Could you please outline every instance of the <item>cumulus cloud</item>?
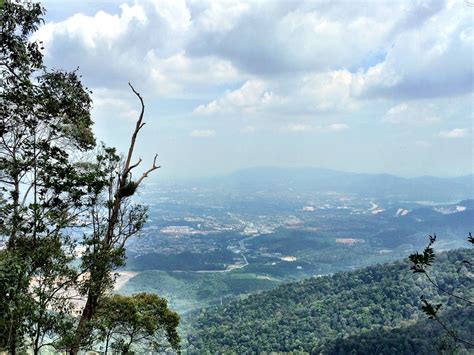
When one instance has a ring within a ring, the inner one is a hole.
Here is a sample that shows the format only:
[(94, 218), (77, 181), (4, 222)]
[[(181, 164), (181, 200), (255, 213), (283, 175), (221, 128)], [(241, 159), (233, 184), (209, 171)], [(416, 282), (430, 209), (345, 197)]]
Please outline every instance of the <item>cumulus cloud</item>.
[(468, 133), (468, 131), (467, 129), (455, 128), (454, 129), (445, 131), (441, 131), (439, 134), (440, 137), (444, 138), (448, 138), (453, 139), (466, 137)]
[[(359, 97), (387, 96), (392, 97), (426, 97), (465, 92), (472, 87), (472, 64), (470, 60), (473, 40), (470, 12), (463, 4), (436, 0), (399, 2), (385, 1), (369, 3), (351, 2), (283, 2), (270, 1), (252, 2), (232, 1), (136, 0), (131, 4), (122, 4), (117, 14), (100, 11), (93, 16), (77, 14), (58, 22), (50, 22), (41, 27), (36, 37), (44, 41), (49, 61), (56, 67), (79, 66), (92, 87), (116, 87), (129, 80), (144, 83), (161, 95), (195, 94), (251, 79), (264, 80), (279, 80), (283, 77), (308, 77), (309, 90), (327, 89), (324, 83), (313, 82), (318, 73), (342, 73), (351, 79), (351, 90)], [(333, 103), (319, 102), (322, 107)]]
[(194, 112), (198, 114), (212, 115), (213, 114), (240, 113), (245, 114), (253, 113), (263, 108), (273, 100), (273, 96), (272, 92), (267, 90), (267, 85), (264, 81), (258, 80), (248, 80), (238, 89), (233, 91), (229, 91), (219, 98), (211, 101), (207, 104), (201, 105), (195, 108)]
[[(299, 122), (304, 118), (312, 117), (311, 127), (328, 121), (325, 116), (353, 113), (381, 98), (397, 103), (383, 115), (383, 121), (393, 124), (431, 122), (441, 118), (437, 107), (418, 103), (413, 99), (460, 95), (472, 90), (473, 67), (471, 61), (474, 34), (470, 22), (470, 12), (460, 3), (432, 0), (417, 1), (345, 2), (293, 2), (271, 1), (245, 2), (234, 0), (223, 2), (196, 0), (133, 0), (111, 12), (101, 11), (89, 16), (79, 13), (56, 22), (48, 22), (40, 28), (35, 38), (43, 40), (48, 64), (58, 68), (73, 69), (78, 65), (87, 85), (94, 89), (101, 88), (104, 94), (128, 89), (126, 82), (135, 83), (152, 98), (191, 99), (201, 103), (190, 110), (201, 119), (212, 116), (225, 118), (240, 117), (276, 119), (276, 127), (292, 119)], [(134, 112), (126, 103), (118, 103), (124, 116), (132, 116)], [(297, 125), (291, 131), (308, 130)]]
[(93, 16), (76, 14), (60, 22), (50, 22), (41, 27), (34, 38), (44, 42), (46, 58), (51, 66), (71, 69), (71, 62), (75, 69), (78, 64), (89, 86), (95, 87), (118, 88), (128, 81), (139, 82), (145, 88), (163, 96), (177, 95), (204, 87), (211, 87), (225, 83), (231, 83), (237, 80), (237, 71), (230, 61), (213, 56), (190, 59), (185, 52), (186, 43), (194, 26), (186, 1), (148, 1), (136, 0), (133, 5), (122, 4), (118, 14), (110, 14), (100, 10)]
[(97, 89), (92, 93), (93, 101), (93, 111), (94, 117), (98, 117), (101, 119), (117, 119), (136, 122), (139, 116), (138, 103), (134, 100), (135, 98), (129, 95), (125, 96), (122, 92), (116, 90), (102, 89)]
[[(127, 85), (130, 80), (146, 97), (147, 107), (165, 114), (164, 125), (156, 129), (170, 137), (184, 128), (190, 137), (205, 139), (215, 136), (217, 131), (205, 127), (220, 127), (219, 131), (239, 132), (234, 139), (252, 137), (243, 135), (262, 131), (260, 138), (279, 143), (272, 134), (290, 133), (295, 143), (299, 142), (298, 134), (327, 134), (329, 142), (336, 134), (353, 135), (348, 144), (368, 145), (362, 150), (374, 152), (373, 163), (380, 153), (371, 146), (375, 135), (380, 135), (389, 149), (399, 145), (396, 135), (409, 133), (427, 140), (416, 144), (434, 156), (437, 145), (421, 131), (425, 124), (433, 124), (431, 138), (456, 138), (470, 136), (472, 130), (464, 128), (441, 131), (448, 128), (470, 126), (473, 76), (472, 55), (473, 42), (472, 11), (463, 1), (445, 0), (366, 1), (337, 1), (141, 0), (122, 0), (125, 4), (118, 6), (121, 0), (87, 6), (80, 2), (69, 2), (66, 10), (55, 0), (45, 6), (56, 8), (34, 38), (44, 41), (46, 65), (73, 71), (79, 65), (85, 84), (94, 91), (94, 115), (107, 133), (113, 135), (103, 117), (135, 119), (137, 104)], [(390, 129), (380, 129), (380, 120), (391, 125)], [(341, 159), (340, 166), (349, 166), (355, 162)], [(310, 151), (307, 161), (319, 163)], [(457, 155), (467, 157), (466, 150)], [(394, 159), (395, 171), (400, 165)], [(226, 144), (238, 144), (230, 140)]]
[(336, 123), (328, 126), (328, 129), (331, 131), (340, 131), (348, 129), (350, 127), (346, 124), (342, 123)]
[(206, 104), (200, 105), (194, 109), (194, 113), (202, 115), (247, 115), (262, 114), (275, 116), (302, 115), (310, 115), (318, 113), (349, 111), (356, 109), (359, 105), (351, 96), (350, 90), (352, 77), (348, 71), (334, 71), (325, 73), (310, 74), (277, 80), (262, 80), (252, 79), (247, 81), (238, 89), (230, 91)]
[(294, 92), (288, 94), (287, 100), (292, 101), (296, 99), (301, 108), (305, 107), (308, 112), (349, 111), (356, 109), (358, 105), (352, 96), (351, 91), (352, 77), (351, 73), (346, 70), (337, 70), (328, 72), (306, 75), (301, 80), (301, 82), (296, 81), (295, 86), (300, 87)]
[(355, 74), (353, 89), (355, 94), (360, 97), (382, 97), (411, 99), (433, 97), (458, 95), (472, 91), (472, 79), (474, 70), (471, 62), (474, 39), (472, 24), (472, 13), (461, 1), (445, 7), (441, 12), (437, 13), (415, 30), (408, 30), (402, 31), (396, 35), (388, 50), (384, 61), (369, 67), (368, 69)]
[(207, 138), (215, 136), (216, 134), (215, 130), (209, 129), (198, 129), (191, 131), (190, 134), (191, 137), (200, 138)]
[(319, 127), (315, 127), (309, 124), (297, 123), (292, 123), (287, 126), (287, 129), (292, 132), (298, 132), (313, 131), (317, 129)]
[(309, 123), (291, 123), (283, 127), (283, 130), (297, 133), (302, 132), (328, 133), (333, 132), (338, 132), (343, 131), (349, 128), (348, 124), (341, 123), (337, 123), (326, 125), (316, 125)]
[(410, 103), (404, 102), (392, 107), (385, 113), (384, 117), (384, 121), (394, 124), (408, 123), (409, 124), (415, 124), (439, 121), (440, 119), (437, 113), (440, 110), (433, 104), (428, 104), (424, 102), (412, 102)]
[[(293, 2), (261, 1), (248, 3), (248, 7), (241, 11), (234, 11), (230, 21), (235, 24), (221, 29), (216, 27), (205, 29), (194, 35), (187, 48), (191, 55), (199, 56), (213, 54), (230, 60), (243, 70), (259, 75), (301, 71), (324, 71), (363, 66), (368, 57), (374, 56), (375, 52), (385, 49), (388, 40), (393, 36), (395, 28), (417, 27), (413, 15), (423, 13), (417, 9), (427, 5), (414, 2), (401, 3), (395, 2), (370, 3), (352, 2)], [(428, 6), (432, 9), (431, 14), (439, 10), (439, 1), (430, 1)], [(427, 16), (419, 16), (417, 21), (422, 22)]]

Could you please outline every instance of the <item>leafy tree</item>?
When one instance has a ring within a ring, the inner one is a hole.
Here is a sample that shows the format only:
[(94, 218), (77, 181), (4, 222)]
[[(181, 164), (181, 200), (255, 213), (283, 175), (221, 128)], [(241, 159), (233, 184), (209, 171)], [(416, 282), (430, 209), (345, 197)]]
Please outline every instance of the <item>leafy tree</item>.
[[(433, 264), (436, 258), (436, 255), (433, 249), (433, 245), (437, 238), (435, 233), (433, 236), (429, 235), (429, 242), (421, 254), (417, 252), (408, 256), (412, 264), (410, 269), (416, 274), (421, 274), (428, 280), (430, 284), (442, 293), (447, 295), (452, 298), (463, 303), (464, 307), (473, 308), (474, 304), (474, 301), (464, 296), (455, 293), (443, 287), (430, 276), (429, 269)], [(428, 317), (428, 319), (436, 321), (445, 331), (447, 335), (456, 341), (474, 347), (474, 342), (459, 337), (455, 331), (450, 328), (449, 324), (443, 320), (439, 313), (443, 306), (443, 303), (434, 303), (426, 298), (425, 295), (421, 295), (422, 309), (423, 313)], [(467, 260), (462, 261), (464, 268), (469, 268), (473, 265)], [(470, 232), (467, 239), (469, 243), (474, 244), (474, 238)], [(460, 272), (462, 268), (457, 271)]]
[(178, 350), (180, 340), (176, 329), (179, 322), (179, 316), (174, 312), (169, 310), (165, 299), (161, 298), (156, 295), (143, 293), (139, 293), (132, 296), (126, 296), (116, 295), (104, 297), (97, 311), (93, 323), (94, 332), (97, 339), (104, 344), (104, 351), (106, 355), (111, 347), (112, 350), (126, 354), (131, 352), (135, 349), (139, 350), (144, 349), (155, 351), (162, 351), (166, 349), (166, 341), (173, 349)]
[(145, 107), (143, 99), (139, 93), (129, 84), (132, 90), (139, 100), (141, 105), (141, 111), (131, 138), (129, 149), (125, 159), (121, 159), (112, 148), (103, 148), (93, 165), (93, 170), (102, 177), (106, 184), (105, 186), (100, 185), (89, 198), (88, 208), (83, 217), (90, 221), (92, 232), (83, 236), (85, 251), (82, 256), (81, 270), (86, 276), (82, 280), (79, 286), (81, 292), (86, 299), (86, 303), (82, 310), (81, 316), (70, 345), (70, 354), (76, 354), (87, 339), (91, 329), (90, 323), (93, 318), (101, 299), (113, 284), (113, 271), (125, 263), (125, 245), (128, 239), (138, 234), (143, 226), (147, 218), (147, 206), (132, 204), (131, 198), (144, 180), (152, 172), (160, 168), (156, 163), (157, 157), (156, 154), (152, 166), (138, 178), (133, 180), (132, 173), (142, 162), (140, 157), (135, 164), (132, 161), (136, 140), (140, 131), (145, 124), (143, 120)]
[(1, 196), (0, 215), (0, 235), (7, 248), (0, 253), (1, 263), (0, 288), (4, 291), (0, 308), (4, 317), (0, 331), (0, 348), (8, 348), (10, 353), (15, 354), (19, 345), (25, 345), (26, 338), (32, 341), (33, 351), (37, 353), (46, 334), (56, 331), (70, 308), (66, 292), (74, 283), (78, 273), (69, 265), (73, 257), (74, 241), (70, 234), (65, 233), (66, 228), (74, 225), (82, 208), (90, 176), (79, 171), (70, 156), (90, 149), (96, 144), (91, 129), (92, 121), (90, 115), (91, 101), (88, 90), (83, 87), (76, 72), (50, 71), (43, 65), (40, 42), (28, 42), (28, 38), (41, 23), (44, 10), (38, 3), (7, 1), (2, 4), (0, 28), (1, 34), (0, 71), (1, 75), (0, 130), (0, 192)]
[[(140, 231), (147, 218), (146, 206), (131, 204), (131, 197), (149, 173), (159, 168), (154, 157), (153, 166), (137, 179), (132, 181), (132, 172), (142, 161), (131, 164), (138, 132), (143, 128), (144, 104), (142, 97), (130, 86), (140, 101), (142, 109), (133, 134), (127, 156), (123, 160), (112, 148), (102, 147), (94, 160), (80, 158), (96, 146), (91, 128), (92, 122), (90, 115), (91, 104), (90, 93), (82, 84), (76, 72), (51, 71), (44, 66), (40, 43), (27, 40), (41, 23), (44, 10), (38, 3), (10, 1), (3, 2), (1, 9), (1, 38), (0, 71), (1, 75), (0, 134), (0, 237), (6, 247), (0, 254), (0, 288), (2, 292), (0, 330), (0, 350), (8, 350), (12, 355), (29, 347), (37, 354), (46, 344), (69, 349), (72, 354), (77, 353), (89, 334), (90, 325), (102, 298), (113, 285), (113, 270), (124, 263), (125, 242)], [(75, 306), (71, 295), (78, 291), (86, 301), (79, 318), (74, 317)], [(85, 247), (79, 268), (74, 266), (78, 241)]]

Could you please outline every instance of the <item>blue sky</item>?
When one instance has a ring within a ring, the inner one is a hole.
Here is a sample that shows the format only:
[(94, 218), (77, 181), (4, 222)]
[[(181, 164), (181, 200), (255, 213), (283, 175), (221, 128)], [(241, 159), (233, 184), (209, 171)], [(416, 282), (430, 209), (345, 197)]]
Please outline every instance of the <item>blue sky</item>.
[(46, 21), (34, 37), (44, 42), (46, 62), (49, 66), (71, 70), (79, 67), (85, 84), (93, 91), (95, 130), (98, 138), (125, 151), (140, 106), (126, 84), (130, 81), (146, 100), (145, 126), (136, 153), (149, 162), (157, 152), (163, 167), (158, 174), (165, 178), (183, 178), (217, 175), (252, 166), (315, 166), (355, 172), (382, 172), (405, 176), (429, 175), (452, 176), (473, 173), (473, 124), (474, 8), (462, 1), (223, 1), (135, 0), (131, 1), (43, 1), (47, 10)]

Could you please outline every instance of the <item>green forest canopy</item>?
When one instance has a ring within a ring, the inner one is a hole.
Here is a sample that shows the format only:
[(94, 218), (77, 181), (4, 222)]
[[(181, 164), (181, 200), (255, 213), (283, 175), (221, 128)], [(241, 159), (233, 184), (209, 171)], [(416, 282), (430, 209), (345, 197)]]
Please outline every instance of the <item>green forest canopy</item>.
[[(436, 300), (449, 301), (440, 316), (460, 334), (469, 339), (474, 328), (474, 309), (447, 297), (432, 287), (421, 277), (410, 272), (407, 260), (396, 263), (372, 266), (353, 272), (344, 272), (282, 285), (273, 290), (250, 296), (246, 300), (232, 302), (224, 307), (204, 310), (193, 320), (194, 327), (188, 336), (189, 348), (197, 352), (230, 352), (243, 353), (269, 351), (285, 352), (298, 350), (313, 353), (406, 353), (427, 353), (441, 346), (436, 340), (443, 332), (439, 325), (426, 319), (420, 312), (420, 298), (422, 294)], [(465, 296), (471, 295), (474, 291), (472, 279), (463, 260), (473, 258), (473, 250), (457, 250), (441, 254), (432, 270), (433, 277), (445, 288)]]

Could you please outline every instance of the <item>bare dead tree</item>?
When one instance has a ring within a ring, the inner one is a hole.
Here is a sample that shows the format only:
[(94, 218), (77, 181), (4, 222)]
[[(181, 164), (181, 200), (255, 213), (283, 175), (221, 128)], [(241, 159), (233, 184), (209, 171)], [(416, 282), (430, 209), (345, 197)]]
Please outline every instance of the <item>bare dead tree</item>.
[(139, 178), (134, 181), (132, 179), (132, 173), (142, 162), (141, 157), (132, 165), (132, 161), (136, 143), (140, 130), (146, 125), (143, 121), (145, 109), (144, 100), (129, 82), (130, 88), (140, 101), (141, 110), (132, 135), (128, 151), (123, 165), (112, 150), (107, 150), (110, 169), (106, 178), (108, 181), (106, 189), (107, 198), (104, 204), (100, 204), (100, 196), (104, 191), (98, 191), (95, 201), (91, 204), (90, 215), (94, 226), (92, 235), (89, 239), (88, 250), (83, 257), (83, 268), (88, 271), (88, 276), (81, 287), (83, 293), (87, 298), (84, 306), (69, 350), (70, 354), (77, 354), (84, 340), (87, 336), (90, 322), (94, 315), (101, 298), (113, 284), (113, 270), (124, 262), (125, 242), (140, 231), (147, 218), (146, 207), (138, 205), (131, 205), (130, 198), (150, 174), (161, 167), (157, 164), (157, 155), (155, 155), (151, 167), (141, 174)]

